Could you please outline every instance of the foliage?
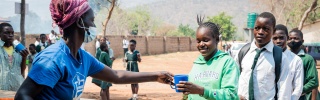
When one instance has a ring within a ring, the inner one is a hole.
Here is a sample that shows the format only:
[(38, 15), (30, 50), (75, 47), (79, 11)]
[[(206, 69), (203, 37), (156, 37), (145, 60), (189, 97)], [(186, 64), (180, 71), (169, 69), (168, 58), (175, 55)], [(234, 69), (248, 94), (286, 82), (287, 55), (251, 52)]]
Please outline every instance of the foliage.
[(180, 24), (178, 28), (179, 32), (183, 33), (184, 36), (188, 36), (194, 38), (195, 38), (195, 31), (189, 27), (191, 26), (189, 25), (184, 25)]
[(220, 13), (219, 15), (210, 17), (211, 16), (208, 16), (208, 20), (206, 21), (212, 22), (219, 25), (221, 27), (220, 32), (222, 36), (222, 39), (225, 40), (232, 40), (236, 31), (237, 28), (231, 21), (233, 17), (232, 17), (228, 15), (224, 12)]

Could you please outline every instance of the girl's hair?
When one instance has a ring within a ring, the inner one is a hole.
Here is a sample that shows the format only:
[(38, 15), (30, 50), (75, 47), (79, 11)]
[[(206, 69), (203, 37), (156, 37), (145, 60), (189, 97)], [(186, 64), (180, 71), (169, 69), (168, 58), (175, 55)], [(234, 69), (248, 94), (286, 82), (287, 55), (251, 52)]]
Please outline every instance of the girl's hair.
[(104, 43), (101, 43), (100, 45), (100, 49), (103, 51), (108, 45)]
[(200, 15), (200, 19), (197, 15), (197, 21), (199, 26), (198, 29), (203, 28), (208, 28), (208, 29), (210, 33), (211, 35), (212, 33), (213, 38), (217, 38), (217, 41), (219, 41), (220, 30), (221, 28), (219, 25), (212, 22), (208, 22), (202, 23), (202, 22), (204, 18), (203, 16), (202, 20)]

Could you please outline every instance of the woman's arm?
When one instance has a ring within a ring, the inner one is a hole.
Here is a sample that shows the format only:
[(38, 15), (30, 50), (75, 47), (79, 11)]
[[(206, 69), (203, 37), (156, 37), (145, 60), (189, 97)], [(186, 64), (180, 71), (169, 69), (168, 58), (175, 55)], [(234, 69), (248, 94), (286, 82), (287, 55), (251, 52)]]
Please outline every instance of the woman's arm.
[(33, 100), (33, 98), (41, 92), (44, 87), (43, 85), (40, 85), (33, 81), (31, 78), (27, 77), (26, 79), (20, 87), (15, 96), (15, 100)]
[(170, 84), (172, 80), (173, 74), (164, 71), (160, 72), (132, 72), (120, 70), (113, 70), (110, 68), (106, 66), (105, 67), (102, 71), (101, 71), (96, 74), (92, 75), (93, 78), (101, 79), (101, 80), (114, 83), (117, 84), (131, 84), (135, 83), (148, 82), (157, 81), (161, 83)]

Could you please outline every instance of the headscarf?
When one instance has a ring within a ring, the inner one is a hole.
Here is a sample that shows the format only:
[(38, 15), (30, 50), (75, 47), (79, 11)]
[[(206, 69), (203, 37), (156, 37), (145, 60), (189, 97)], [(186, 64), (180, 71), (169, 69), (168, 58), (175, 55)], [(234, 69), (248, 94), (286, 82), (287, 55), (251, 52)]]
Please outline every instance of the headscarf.
[(81, 15), (82, 15), (87, 11), (90, 9), (89, 5), (87, 1), (88, 0), (51, 0), (50, 6), (50, 10), (53, 21), (53, 25), (54, 24), (58, 25), (60, 29), (60, 33), (62, 34), (64, 29), (68, 27), (79, 19)]

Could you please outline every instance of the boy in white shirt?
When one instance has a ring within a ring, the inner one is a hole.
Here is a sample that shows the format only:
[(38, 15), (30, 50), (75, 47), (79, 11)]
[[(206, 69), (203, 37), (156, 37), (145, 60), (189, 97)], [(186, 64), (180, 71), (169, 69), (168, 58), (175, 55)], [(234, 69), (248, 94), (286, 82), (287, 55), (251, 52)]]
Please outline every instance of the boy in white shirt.
[[(253, 100), (271, 100), (276, 98), (279, 100), (290, 100), (291, 96), (291, 91), (285, 88), (289, 86), (292, 86), (287, 77), (290, 73), (289, 66), (286, 56), (282, 52), (282, 48), (275, 46), (271, 40), (274, 30), (276, 23), (275, 17), (271, 13), (267, 12), (262, 12), (257, 18), (254, 29), (253, 33), (254, 35), (254, 39), (252, 43), (248, 44), (250, 48), (246, 54), (240, 60), (241, 51), (236, 59), (239, 64), (241, 71), (238, 88), (238, 94), (241, 100), (246, 100), (244, 99)], [(274, 57), (275, 52), (282, 54), (282, 58)], [(276, 63), (276, 59), (281, 59), (281, 63)], [(280, 67), (278, 75), (276, 75), (276, 70)], [(246, 44), (242, 49), (247, 46)]]
[(287, 58), (290, 63), (290, 73), (292, 73), (287, 76), (289, 76), (289, 80), (291, 80), (292, 81), (287, 81), (292, 83), (292, 87), (287, 87), (287, 89), (292, 90), (291, 100), (297, 100), (300, 98), (303, 88), (304, 71), (303, 70), (303, 63), (301, 58), (289, 50), (286, 45), (288, 40), (288, 32), (287, 27), (281, 24), (277, 24), (275, 28), (275, 32), (273, 35), (273, 43), (283, 49), (283, 53), (287, 56)]

